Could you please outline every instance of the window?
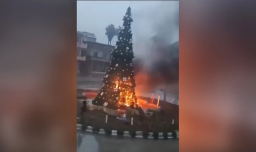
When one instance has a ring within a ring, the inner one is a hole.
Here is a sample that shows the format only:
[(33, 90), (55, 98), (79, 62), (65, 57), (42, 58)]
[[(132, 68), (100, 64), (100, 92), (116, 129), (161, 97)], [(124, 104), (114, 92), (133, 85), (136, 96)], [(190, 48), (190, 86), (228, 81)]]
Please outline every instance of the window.
[(98, 72), (102, 72), (102, 62), (97, 61), (93, 61), (93, 71)]
[(103, 52), (103, 56), (101, 57), (106, 58), (107, 58), (107, 56), (106, 52)]
[(78, 50), (77, 51), (77, 56), (80, 56), (80, 52), (82, 51)]
[(92, 61), (93, 63), (92, 64), (93, 66), (92, 67), (93, 71), (98, 72), (106, 72), (108, 67), (109, 63), (102, 62), (98, 61)]
[(98, 55), (98, 57), (103, 57), (103, 52), (99, 52)]
[(92, 51), (90, 51), (90, 56), (93, 56), (94, 54), (94, 52)]
[(101, 55), (99, 51), (95, 50), (91, 50), (90, 55), (94, 57), (100, 57), (100, 55)]
[(110, 53), (108, 52), (96, 50), (92, 50), (91, 49), (90, 56), (102, 58), (110, 58)]
[(98, 52), (94, 52), (93, 55), (94, 57), (98, 57)]
[(81, 50), (80, 56), (83, 56), (81, 57), (86, 56), (86, 50)]

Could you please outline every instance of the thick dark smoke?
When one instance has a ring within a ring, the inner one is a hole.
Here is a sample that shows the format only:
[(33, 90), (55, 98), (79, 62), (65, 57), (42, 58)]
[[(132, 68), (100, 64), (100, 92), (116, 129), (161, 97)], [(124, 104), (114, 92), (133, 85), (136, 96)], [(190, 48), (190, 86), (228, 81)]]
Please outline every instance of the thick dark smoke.
[[(147, 81), (143, 81), (145, 88), (153, 89), (159, 86), (177, 84), (179, 80), (179, 58), (178, 54), (179, 50), (179, 43), (178, 39), (179, 29), (179, 3), (174, 1), (168, 1), (163, 2), (159, 2), (159, 5), (143, 11), (133, 13), (134, 22), (133, 29), (134, 33), (136, 33), (135, 37), (134, 46), (135, 57), (134, 63), (135, 71), (138, 77), (143, 74), (146, 75)], [(177, 94), (178, 87), (175, 92)], [(142, 27), (143, 24), (146, 27)]]

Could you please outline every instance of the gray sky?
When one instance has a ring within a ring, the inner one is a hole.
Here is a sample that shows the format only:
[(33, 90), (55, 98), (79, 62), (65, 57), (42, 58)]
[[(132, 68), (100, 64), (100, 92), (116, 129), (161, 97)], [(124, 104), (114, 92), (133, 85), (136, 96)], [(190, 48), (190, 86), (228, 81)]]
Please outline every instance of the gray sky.
[[(105, 34), (105, 28), (110, 24), (114, 24), (115, 27), (122, 26), (123, 22), (123, 17), (130, 4), (132, 11), (132, 17), (134, 21), (132, 25), (133, 36), (134, 42), (143, 41), (147, 40), (154, 35), (159, 32), (159, 29), (164, 29), (168, 28), (168, 31), (171, 31), (172, 42), (178, 40), (179, 36), (179, 32), (177, 27), (163, 23), (167, 19), (163, 18), (167, 16), (171, 18), (178, 12), (179, 6), (179, 1), (118, 1), (77, 1), (77, 31), (86, 31), (95, 34), (97, 38), (97, 42), (107, 44), (107, 38)], [(114, 37), (112, 41), (112, 45), (115, 45), (116, 37)]]

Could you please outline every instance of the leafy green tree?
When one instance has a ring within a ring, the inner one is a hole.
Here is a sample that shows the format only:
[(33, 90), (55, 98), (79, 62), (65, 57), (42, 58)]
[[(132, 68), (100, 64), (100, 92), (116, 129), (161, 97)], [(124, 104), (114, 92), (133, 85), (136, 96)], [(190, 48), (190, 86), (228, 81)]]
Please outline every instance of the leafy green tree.
[(113, 38), (116, 34), (116, 29), (114, 25), (112, 24), (111, 24), (107, 26), (105, 30), (106, 30), (105, 36), (106, 35), (107, 35), (108, 41), (108, 45), (111, 45), (111, 42)]

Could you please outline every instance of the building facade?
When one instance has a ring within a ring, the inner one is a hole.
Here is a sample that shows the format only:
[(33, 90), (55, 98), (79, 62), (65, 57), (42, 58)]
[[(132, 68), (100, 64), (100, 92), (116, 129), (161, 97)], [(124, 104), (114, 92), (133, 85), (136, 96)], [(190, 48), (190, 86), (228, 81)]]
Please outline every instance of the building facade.
[(77, 74), (80, 74), (81, 73), (80, 69), (80, 65), (84, 63), (85, 61), (86, 63), (86, 58), (85, 51), (82, 50), (85, 50), (87, 47), (88, 46), (84, 43), (86, 39), (87, 35), (83, 34), (83, 32), (77, 32)]
[(79, 37), (81, 38), (77, 40), (77, 71), (78, 75), (100, 75), (100, 76), (104, 75), (107, 70), (107, 68), (109, 64), (111, 56), (111, 52), (114, 48), (114, 46), (98, 43), (95, 41), (85, 41), (85, 38), (83, 37)]

